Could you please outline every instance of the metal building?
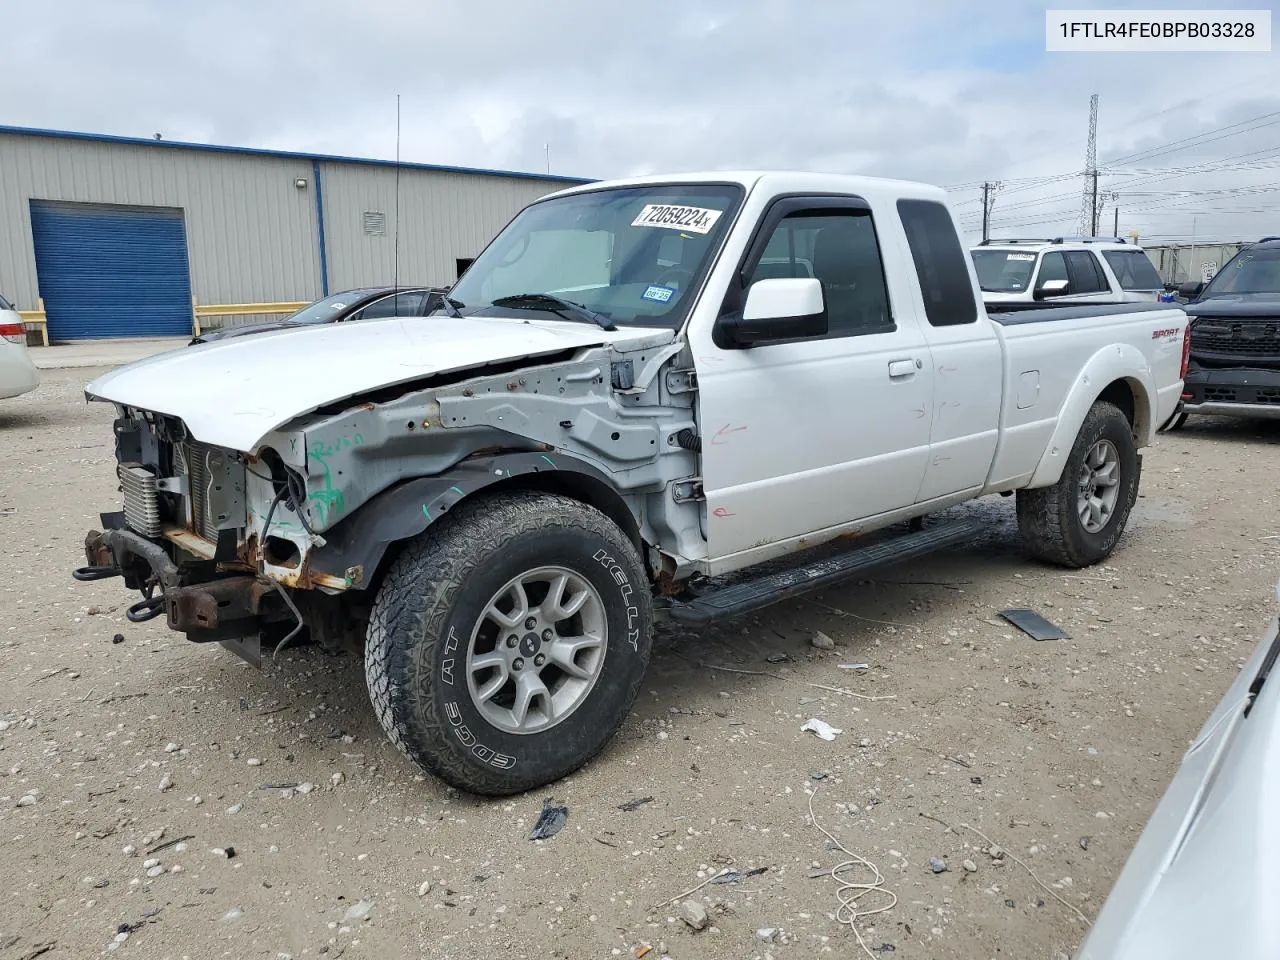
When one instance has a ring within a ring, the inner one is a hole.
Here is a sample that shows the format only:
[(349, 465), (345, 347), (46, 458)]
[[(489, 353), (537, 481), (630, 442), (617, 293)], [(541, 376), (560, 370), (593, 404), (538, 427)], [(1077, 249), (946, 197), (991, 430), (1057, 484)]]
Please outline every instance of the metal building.
[(48, 340), (190, 334), (198, 315), (204, 327), (287, 312), (329, 293), (364, 285), (390, 284), (396, 276), (397, 241), (400, 285), (452, 283), (459, 271), (519, 209), (533, 199), (583, 180), (555, 176), (232, 147), (0, 126), (0, 293), (15, 303), (33, 328), (46, 327)]

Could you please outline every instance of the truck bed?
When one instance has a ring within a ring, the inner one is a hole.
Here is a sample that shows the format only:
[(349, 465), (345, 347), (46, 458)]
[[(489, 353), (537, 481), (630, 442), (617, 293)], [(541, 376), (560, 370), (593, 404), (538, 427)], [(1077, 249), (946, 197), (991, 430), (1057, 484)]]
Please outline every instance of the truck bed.
[(1179, 305), (1153, 302), (1098, 303), (1063, 306), (1045, 306), (1037, 303), (1025, 304), (996, 304), (987, 306), (987, 313), (993, 321), (1004, 326), (1075, 319), (1086, 317), (1110, 316), (1166, 309)]

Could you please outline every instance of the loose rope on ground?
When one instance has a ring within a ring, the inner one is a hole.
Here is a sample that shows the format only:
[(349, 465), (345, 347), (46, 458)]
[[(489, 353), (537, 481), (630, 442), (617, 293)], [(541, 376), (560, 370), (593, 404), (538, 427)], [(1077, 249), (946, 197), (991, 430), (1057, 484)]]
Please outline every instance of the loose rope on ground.
[[(898, 903), (897, 894), (884, 886), (885, 879), (876, 865), (865, 858), (848, 850), (839, 839), (819, 823), (813, 809), (813, 800), (819, 790), (815, 786), (808, 794), (809, 822), (850, 859), (839, 863), (831, 869), (830, 876), (839, 885), (835, 893), (840, 902), (835, 915), (837, 922), (850, 928), (864, 953), (872, 960), (880, 960), (865, 942), (857, 924), (860, 919), (888, 911)], [(858, 901), (873, 891), (891, 897), (890, 903), (869, 909), (859, 909)], [(873, 878), (870, 882), (856, 882), (846, 879), (841, 875), (845, 870), (860, 866), (870, 871)]]

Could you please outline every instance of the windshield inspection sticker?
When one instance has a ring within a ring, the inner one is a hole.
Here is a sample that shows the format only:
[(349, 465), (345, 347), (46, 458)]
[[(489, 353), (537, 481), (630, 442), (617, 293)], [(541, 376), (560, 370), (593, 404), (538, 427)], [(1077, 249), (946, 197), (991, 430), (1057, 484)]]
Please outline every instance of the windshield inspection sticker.
[(1007, 256), (1007, 260), (1014, 261), (1035, 261), (1035, 255), (1031, 254), (1012, 253)]
[(632, 222), (631, 226), (656, 227), (682, 230), (705, 235), (712, 229), (722, 214), (722, 211), (706, 208), (688, 206), (661, 204), (646, 204)]
[(668, 303), (675, 292), (674, 288), (660, 285), (649, 285), (642, 295), (643, 299), (664, 303)]

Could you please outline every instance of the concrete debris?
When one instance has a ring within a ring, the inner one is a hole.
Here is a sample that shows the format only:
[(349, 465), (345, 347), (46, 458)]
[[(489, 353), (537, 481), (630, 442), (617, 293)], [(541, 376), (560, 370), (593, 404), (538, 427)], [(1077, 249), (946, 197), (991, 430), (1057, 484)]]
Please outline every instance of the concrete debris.
[(699, 903), (693, 900), (685, 900), (680, 903), (680, 917), (693, 931), (700, 931), (707, 927), (709, 919), (706, 909)]

